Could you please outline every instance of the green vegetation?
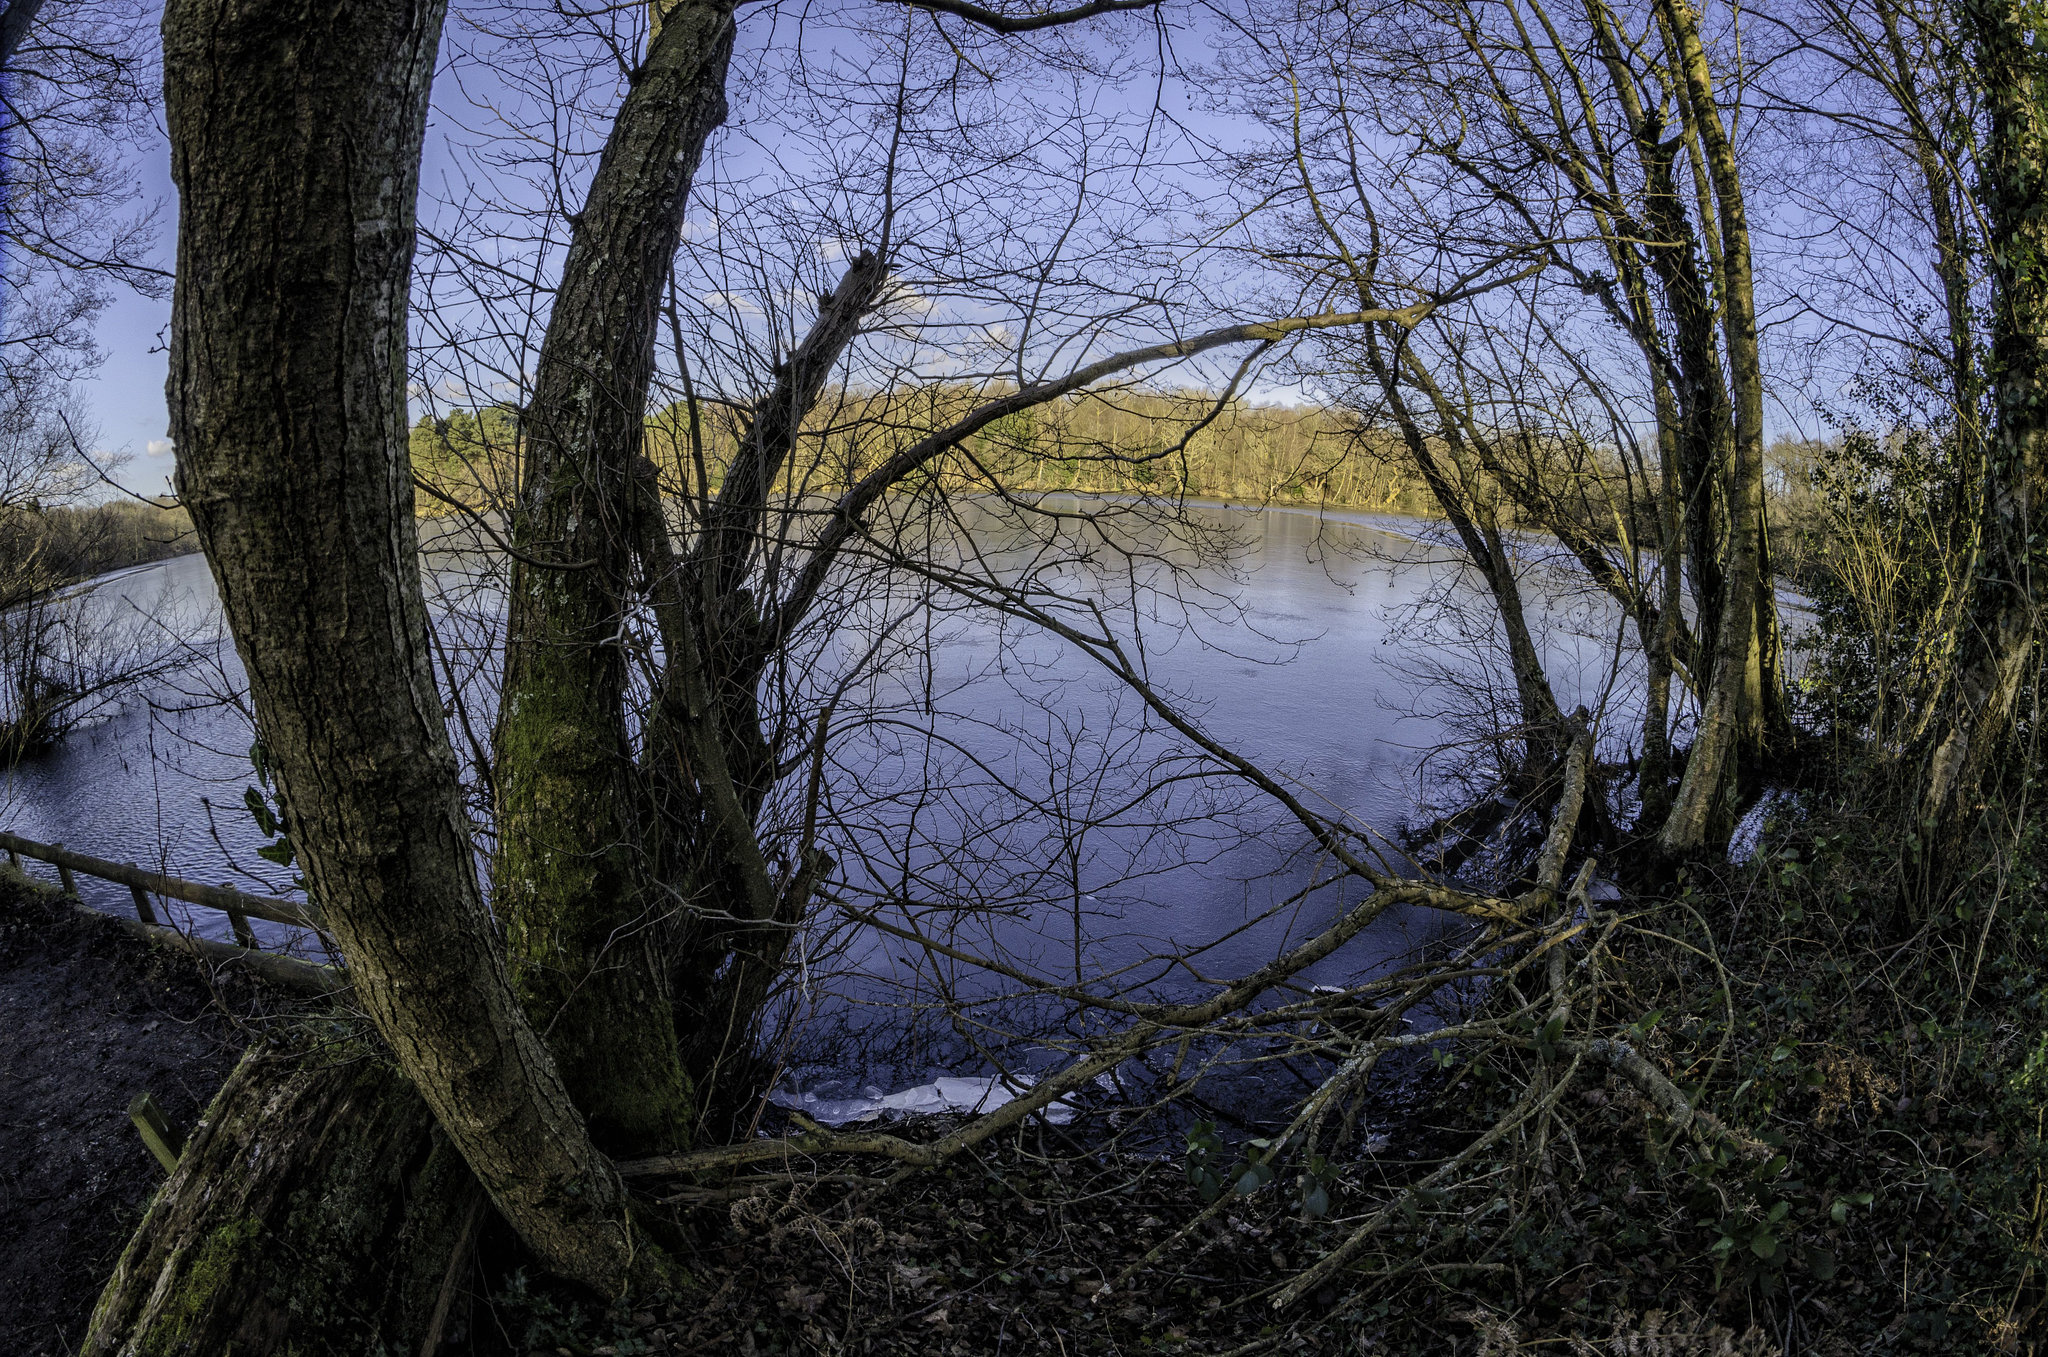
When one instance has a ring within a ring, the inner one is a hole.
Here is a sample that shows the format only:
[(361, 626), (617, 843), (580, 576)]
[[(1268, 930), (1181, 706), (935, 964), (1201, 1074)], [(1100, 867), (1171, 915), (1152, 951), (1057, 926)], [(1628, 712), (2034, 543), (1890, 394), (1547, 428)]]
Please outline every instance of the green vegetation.
[(33, 500), (0, 508), (0, 586), (9, 605), (49, 589), (62, 588), (103, 574), (197, 551), (189, 513), (175, 505), (115, 499), (92, 504), (46, 505)]
[(480, 510), (505, 507), (517, 486), (518, 440), (516, 412), (502, 406), (490, 406), (474, 412), (457, 408), (441, 416), (422, 415), (413, 425), (409, 438), (409, 453), (416, 485), (422, 488), (417, 507), (423, 516), (437, 517), (465, 509)]
[[(1389, 440), (1341, 410), (1309, 406), (1265, 406), (1189, 393), (1127, 391), (1071, 397), (1005, 417), (967, 439), (945, 475), (956, 487), (1024, 493), (1157, 494), (1250, 503), (1299, 504), (1396, 513), (1423, 512), (1429, 505), (1426, 488), (1391, 452)], [(828, 395), (804, 424), (802, 448), (774, 487), (783, 494), (833, 494), (844, 490), (902, 446), (944, 427), (1003, 390), (940, 386), (893, 395), (844, 390)], [(421, 417), (410, 432), (414, 472), (425, 487), (418, 504), (422, 515), (504, 507), (516, 487), (520, 451), (516, 412), (496, 406)], [(675, 485), (691, 480), (688, 407), (677, 404), (648, 417), (645, 452)], [(710, 485), (719, 488), (745, 433), (741, 415), (723, 407), (699, 412)]]

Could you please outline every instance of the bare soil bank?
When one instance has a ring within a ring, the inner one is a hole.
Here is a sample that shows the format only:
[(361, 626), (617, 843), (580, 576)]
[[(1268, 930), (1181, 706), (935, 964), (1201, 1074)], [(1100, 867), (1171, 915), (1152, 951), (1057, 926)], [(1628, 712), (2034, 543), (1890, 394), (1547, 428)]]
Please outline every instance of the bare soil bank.
[(0, 1352), (38, 1357), (72, 1353), (97, 1294), (164, 1173), (126, 1116), (133, 1095), (147, 1090), (177, 1128), (188, 1129), (226, 1076), (244, 1040), (230, 1013), (248, 1009), (254, 996), (239, 979), (221, 990), (195, 961), (150, 945), (0, 866)]

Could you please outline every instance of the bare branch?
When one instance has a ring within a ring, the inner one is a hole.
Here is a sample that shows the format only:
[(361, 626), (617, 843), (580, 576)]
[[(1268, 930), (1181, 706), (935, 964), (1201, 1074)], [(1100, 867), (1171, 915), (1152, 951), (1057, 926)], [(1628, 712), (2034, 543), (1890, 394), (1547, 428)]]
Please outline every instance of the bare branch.
[(1000, 34), (1013, 35), (1039, 31), (1082, 21), (1103, 14), (1157, 9), (1160, 0), (1096, 0), (1070, 9), (1049, 11), (1025, 15), (1011, 15), (963, 0), (889, 0), (929, 12), (949, 14)]

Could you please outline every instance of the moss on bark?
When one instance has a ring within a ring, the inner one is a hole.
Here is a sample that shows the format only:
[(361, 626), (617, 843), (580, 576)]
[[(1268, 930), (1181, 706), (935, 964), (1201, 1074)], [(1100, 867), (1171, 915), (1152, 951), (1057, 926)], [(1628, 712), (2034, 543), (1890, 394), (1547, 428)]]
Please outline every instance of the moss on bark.
[(483, 1193), (417, 1093), (387, 1061), (352, 1044), (298, 1049), (262, 1044), (246, 1054), (220, 1092), (125, 1250), (95, 1310), (82, 1353), (142, 1357), (255, 1357), (418, 1353), (446, 1319), (445, 1285), (476, 1227)]

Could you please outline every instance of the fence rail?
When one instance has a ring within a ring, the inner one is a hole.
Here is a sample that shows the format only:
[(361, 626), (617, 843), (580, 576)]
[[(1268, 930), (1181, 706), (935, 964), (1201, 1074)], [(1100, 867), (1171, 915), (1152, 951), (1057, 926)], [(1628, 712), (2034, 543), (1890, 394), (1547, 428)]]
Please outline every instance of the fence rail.
[[(318, 906), (246, 893), (227, 886), (214, 886), (148, 870), (133, 863), (120, 863), (72, 850), (59, 843), (43, 843), (0, 830), (0, 845), (18, 870), (26, 857), (54, 865), (65, 893), (77, 898), (74, 872), (129, 887), (139, 921), (114, 920), (147, 936), (201, 957), (243, 960), (259, 975), (298, 988), (329, 992), (347, 983), (335, 968), (262, 951), (249, 922), (251, 918), (317, 930), (323, 926)], [(152, 895), (216, 910), (227, 915), (238, 945), (230, 945), (190, 935), (160, 923)]]

